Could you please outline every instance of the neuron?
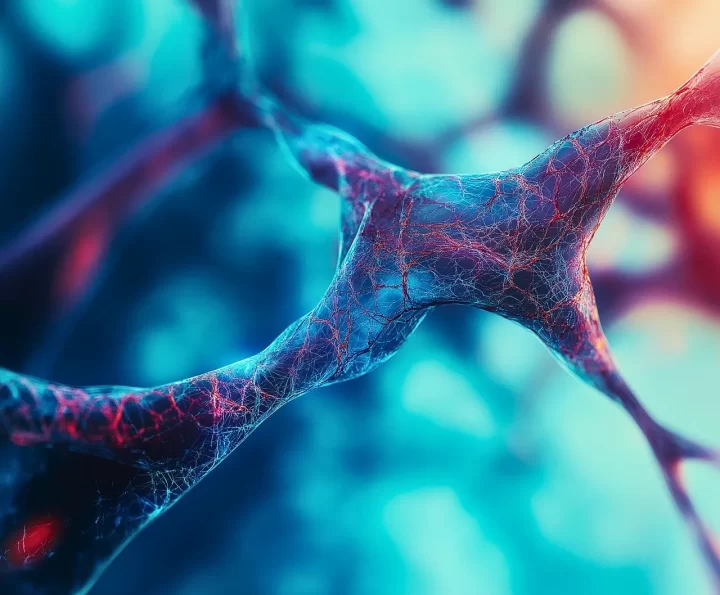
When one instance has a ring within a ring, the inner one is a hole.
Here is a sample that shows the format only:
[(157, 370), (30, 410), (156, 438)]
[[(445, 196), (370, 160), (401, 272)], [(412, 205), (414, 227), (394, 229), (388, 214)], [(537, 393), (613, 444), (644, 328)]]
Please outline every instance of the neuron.
[(684, 85), (664, 98), (609, 117), (571, 133), (522, 166), (507, 171), (473, 175), (426, 175), (384, 162), (354, 138), (339, 129), (310, 122), (289, 110), (257, 83), (232, 79), (234, 87), (224, 98), (240, 123), (271, 130), (294, 164), (312, 180), (337, 192), (342, 199), (338, 265), (329, 287), (315, 308), (291, 325), (262, 352), (232, 365), (189, 379), (147, 389), (124, 387), (76, 388), (0, 370), (0, 434), (7, 444), (0, 464), (0, 577), (3, 593), (59, 594), (85, 592), (124, 544), (195, 485), (282, 405), (314, 389), (365, 375), (393, 356), (431, 310), (446, 304), (463, 304), (499, 314), (531, 330), (573, 374), (625, 408), (647, 439), (674, 500), (695, 537), (720, 593), (720, 558), (710, 531), (695, 510), (680, 473), (683, 462), (697, 460), (720, 466), (720, 454), (659, 424), (642, 405), (619, 371), (601, 327), (586, 263), (587, 249), (604, 216), (626, 180), (677, 133), (692, 124), (720, 127), (720, 51)]

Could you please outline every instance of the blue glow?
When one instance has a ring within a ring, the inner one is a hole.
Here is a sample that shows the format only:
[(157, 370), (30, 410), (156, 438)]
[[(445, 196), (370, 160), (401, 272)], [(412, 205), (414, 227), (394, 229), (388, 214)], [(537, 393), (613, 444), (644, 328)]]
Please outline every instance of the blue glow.
[(164, 1), (156, 4), (145, 3), (144, 24), (149, 32), (143, 43), (142, 50), (149, 60), (149, 79), (144, 94), (145, 100), (153, 110), (178, 103), (183, 97), (188, 95), (201, 80), (202, 73), (201, 46), (203, 35), (202, 24), (190, 7), (180, 3)]
[(11, 121), (10, 117), (13, 112), (13, 104), (18, 95), (18, 91), (22, 83), (21, 77), (16, 64), (16, 56), (13, 48), (4, 30), (0, 29), (0, 121)]
[(455, 595), (473, 595), (478, 593), (478, 586), (482, 584), (482, 591), (496, 595), (510, 595), (509, 572), (503, 554), (484, 537), (475, 518), (464, 509), (457, 495), (450, 487), (424, 488), (397, 496), (387, 503), (383, 514), (387, 529), (408, 562), (409, 570), (409, 588), (407, 592), (419, 595), (434, 595), (440, 593), (451, 593)]
[(107, 32), (111, 21), (113, 3), (105, 0), (26, 0), (14, 3), (32, 32), (55, 52), (72, 59), (91, 51), (107, 39)]
[[(547, 478), (532, 499), (534, 513), (547, 540), (603, 566), (633, 566), (643, 568), (653, 586), (653, 593), (672, 595), (682, 592), (704, 593), (710, 591), (692, 540), (688, 537), (666, 492), (662, 479), (653, 467), (652, 456), (640, 432), (620, 408), (599, 398), (596, 392), (565, 373), (559, 373), (539, 392), (541, 407), (535, 419), (546, 435), (545, 451), (548, 458)], [(630, 384), (643, 396), (652, 413), (675, 429), (716, 444), (720, 410), (711, 387), (717, 385), (717, 369), (711, 364), (720, 357), (720, 343), (717, 325), (694, 312), (675, 305), (649, 303), (631, 313), (610, 330), (610, 339), (621, 367), (626, 370)], [(717, 521), (715, 482), (697, 471), (691, 487), (706, 510), (715, 509), (714, 517)], [(632, 523), (628, 523), (628, 511), (632, 511)]]
[(497, 171), (519, 166), (533, 158), (548, 145), (549, 137), (537, 125), (513, 120), (505, 120), (487, 125), (460, 138), (446, 154), (443, 166), (445, 170), (469, 173)]
[(457, 432), (467, 433), (480, 437), (490, 437), (495, 429), (490, 413), (470, 382), (464, 375), (455, 372), (437, 360), (418, 360), (406, 375), (402, 388), (402, 403), (408, 411), (425, 417), (437, 424)]
[[(515, 51), (495, 42), (492, 34), (493, 24), (486, 25), (480, 20), (468, 19), (466, 15), (449, 12), (436, 2), (409, 0), (356, 0), (351, 3), (359, 28), (351, 37), (339, 40), (336, 20), (309, 20), (300, 28), (298, 50), (292, 54), (297, 70), (295, 83), (320, 102), (353, 114), (406, 139), (428, 139), (471, 118), (494, 111), (504, 97), (510, 77)], [(416, 26), (420, 23), (431, 25), (423, 29), (422, 41), (418, 42)], [(336, 93), (338, 88), (350, 89), (354, 92)], [(358, 101), (359, 91), (366, 95), (367, 100)], [(414, 59), (406, 59), (410, 48)]]
[(614, 268), (632, 273), (641, 273), (662, 266), (675, 254), (677, 247), (677, 239), (667, 227), (634, 217), (630, 211), (619, 200), (608, 213), (603, 224), (599, 229), (588, 253), (588, 262), (590, 267), (599, 268)]
[(534, 378), (539, 377), (543, 371), (556, 364), (547, 349), (532, 333), (515, 323), (497, 316), (483, 317), (478, 336), (478, 353), (485, 371), (496, 382), (519, 391), (532, 383)]
[[(292, 403), (252, 437), (169, 517), (132, 544), (94, 590), (100, 595), (170, 592), (185, 595), (218, 595), (239, 590), (270, 595), (672, 595), (709, 593), (698, 553), (669, 498), (642, 436), (619, 408), (563, 371), (532, 333), (496, 315), (442, 307), (432, 313), (396, 356), (367, 377), (313, 392)], [(668, 21), (676, 37), (647, 35), (644, 8), (621, 25), (602, 8), (570, 11), (545, 38), (550, 52), (547, 72), (538, 73), (549, 92), (549, 112), (527, 120), (502, 118), (529, 29), (550, 24), (557, 2), (535, 0), (238, 0), (249, 13), (247, 45), (266, 81), (279, 82), (316, 117), (350, 128), (382, 158), (403, 159), (402, 144), (416, 149), (433, 171), (478, 172), (516, 167), (536, 155), (563, 131), (652, 97), (650, 90), (697, 67), (691, 51), (676, 51), (687, 39), (679, 22)], [(173, 213), (149, 213), (140, 223), (153, 242), (149, 257), (119, 258), (106, 292), (88, 305), (57, 367), (58, 374), (88, 374), (89, 380), (154, 385), (204, 372), (259, 350), (292, 320), (317, 305), (335, 271), (341, 199), (297, 174), (268, 132), (242, 130), (191, 164), (161, 194)], [(15, 150), (22, 123), (36, 116), (37, 103), (22, 104), (23, 84), (35, 75), (40, 105), (58, 80), (38, 75), (49, 52), (71, 84), (104, 67), (113, 85), (123, 82), (116, 65), (131, 65), (134, 85), (96, 121), (92, 144), (74, 130), (65, 95), (57, 92), (52, 126), (28, 127), (28, 147), (66, 143), (71, 154), (121, 154), (133, 133), (167, 126), (201, 105), (204, 30), (191, 0), (5, 0), (13, 28), (0, 26), (0, 121), (5, 132), (0, 151)], [(640, 296), (644, 304), (621, 319), (601, 317), (624, 375), (655, 416), (684, 433), (718, 445), (720, 326), (665, 295)], [(644, 274), (685, 249), (678, 236), (627, 208), (619, 197), (590, 247), (591, 275), (600, 268)], [(633, 191), (649, 205), (672, 200), (685, 152), (682, 142), (657, 156), (635, 177)], [(16, 162), (19, 175), (75, 180), (78, 160), (20, 153), (0, 170), (3, 178)], [(714, 471), (689, 465), (686, 477), (703, 515), (720, 531), (719, 482)], [(12, 212), (53, 198), (46, 187), (29, 187), (27, 197), (8, 192), (2, 210), (7, 229), (24, 225)], [(676, 16), (708, 27), (692, 27), (692, 38), (714, 50), (718, 39), (707, 6), (696, 12), (686, 2)], [(407, 284), (411, 295), (437, 281), (432, 272), (412, 270)], [(641, 57), (646, 49), (675, 56), (667, 65)], [(397, 274), (377, 273), (377, 281), (397, 284)], [(632, 47), (635, 26), (648, 48)], [(124, 339), (98, 331), (100, 319)], [(658, 17), (657, 4), (644, 0), (649, 16)], [(438, 151), (432, 142), (440, 135), (451, 140)], [(606, 0), (622, 13), (628, 1)], [(382, 306), (389, 289), (377, 290)]]
[[(165, 381), (169, 378), (183, 378), (195, 373), (198, 369), (213, 368), (233, 359), (237, 334), (237, 313), (232, 311), (222, 296), (222, 290), (202, 276), (195, 276), (190, 273), (169, 281), (163, 286), (147, 296), (137, 315), (137, 333), (134, 341), (130, 342), (127, 357), (130, 368), (136, 370), (142, 382), (152, 385)], [(208, 349), (208, 342), (212, 342), (212, 349)]]

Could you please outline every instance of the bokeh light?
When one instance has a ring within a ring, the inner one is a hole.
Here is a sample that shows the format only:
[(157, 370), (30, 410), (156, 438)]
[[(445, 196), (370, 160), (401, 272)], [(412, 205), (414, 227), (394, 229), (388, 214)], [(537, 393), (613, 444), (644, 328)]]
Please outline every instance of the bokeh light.
[[(562, 370), (535, 337), (512, 322), (470, 309), (442, 307), (431, 313), (397, 356), (366, 377), (318, 391), (285, 407), (182, 501), (132, 542), (101, 577), (93, 595), (157, 594), (358, 595), (709, 595), (708, 579), (693, 542), (674, 509), (643, 438), (621, 410)], [(717, 49), (720, 4), (715, 0), (681, 2), (494, 0), (248, 0), (247, 52), (266, 83), (294, 105), (351, 131), (379, 155), (421, 170), (477, 172), (516, 167), (577, 126), (671, 92)], [(21, 369), (31, 361), (46, 360), (48, 377), (75, 384), (153, 385), (208, 371), (260, 350), (322, 297), (337, 263), (338, 197), (297, 174), (269, 134), (241, 130), (194, 161), (160, 193), (156, 206), (110, 240), (109, 262), (78, 309), (51, 320), (56, 340), (51, 351), (25, 317), (3, 312), (9, 356), (0, 365)], [(102, 173), (101, 163), (145, 136), (196, 111), (211, 92), (204, 60), (205, 33), (198, 12), (185, 0), (6, 0), (9, 10), (0, 10), (0, 116), (9, 150), (0, 151), (0, 196), (4, 239), (47, 210), (79, 181)], [(598, 283), (602, 321), (623, 372), (654, 414), (678, 430), (720, 446), (718, 287), (720, 235), (720, 137), (717, 130), (684, 131), (625, 186), (589, 249), (590, 274)], [(718, 478), (700, 465), (689, 465), (686, 477), (704, 515), (719, 531)], [(97, 113), (80, 124), (68, 98), (77, 88)], [(113, 86), (128, 66), (135, 69), (118, 94)], [(650, 288), (644, 284), (659, 271), (670, 271)]]

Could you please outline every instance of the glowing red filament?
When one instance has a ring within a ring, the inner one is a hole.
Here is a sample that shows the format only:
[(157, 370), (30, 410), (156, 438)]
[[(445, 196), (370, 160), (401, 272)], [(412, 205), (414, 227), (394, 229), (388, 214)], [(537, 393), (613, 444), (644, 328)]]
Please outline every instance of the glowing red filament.
[(26, 523), (6, 540), (4, 549), (5, 557), (12, 566), (23, 566), (34, 563), (44, 558), (50, 553), (60, 537), (62, 525), (58, 518), (47, 516), (43, 516), (31, 520)]

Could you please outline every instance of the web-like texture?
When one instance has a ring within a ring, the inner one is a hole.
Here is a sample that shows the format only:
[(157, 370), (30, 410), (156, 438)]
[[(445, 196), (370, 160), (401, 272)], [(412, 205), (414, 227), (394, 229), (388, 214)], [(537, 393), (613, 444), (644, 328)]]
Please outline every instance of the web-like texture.
[(666, 98), (597, 122), (565, 137), (518, 169), (479, 175), (423, 175), (380, 160), (356, 140), (338, 129), (306, 122), (256, 87), (227, 94), (223, 101), (234, 122), (271, 129), (297, 165), (319, 183), (337, 191), (343, 199), (339, 261), (336, 273), (320, 303), (256, 356), (199, 377), (150, 389), (119, 387), (71, 388), (4, 371), (0, 378), (1, 429), (15, 446), (3, 464), (3, 481), (13, 487), (9, 502), (3, 502), (1, 579), (7, 593), (69, 593), (85, 587), (129, 538), (183, 495), (283, 404), (316, 388), (366, 374), (393, 355), (431, 309), (444, 304), (466, 304), (497, 313), (530, 329), (575, 374), (624, 406), (648, 438), (679, 509), (685, 515), (718, 582), (720, 566), (710, 535), (694, 511), (679, 474), (679, 463), (690, 458), (719, 462), (717, 454), (658, 425), (639, 403), (618, 372), (600, 325), (584, 257), (591, 240), (622, 184), (681, 129), (694, 124), (720, 126), (720, 57), (719, 53), (685, 85)]

